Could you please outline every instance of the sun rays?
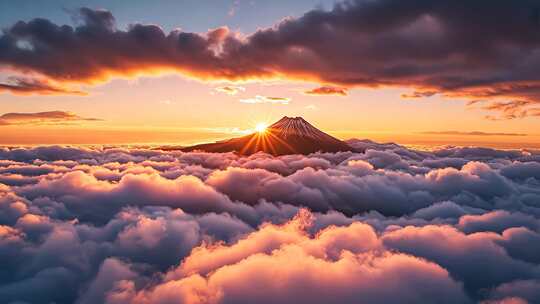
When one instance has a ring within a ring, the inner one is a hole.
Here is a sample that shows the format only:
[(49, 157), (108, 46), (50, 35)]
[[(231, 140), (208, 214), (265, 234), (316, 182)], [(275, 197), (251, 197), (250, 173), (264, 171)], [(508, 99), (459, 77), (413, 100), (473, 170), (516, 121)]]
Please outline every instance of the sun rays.
[(267, 124), (261, 122), (256, 125), (254, 130), (260, 134), (261, 134), (265, 133), (267, 128)]

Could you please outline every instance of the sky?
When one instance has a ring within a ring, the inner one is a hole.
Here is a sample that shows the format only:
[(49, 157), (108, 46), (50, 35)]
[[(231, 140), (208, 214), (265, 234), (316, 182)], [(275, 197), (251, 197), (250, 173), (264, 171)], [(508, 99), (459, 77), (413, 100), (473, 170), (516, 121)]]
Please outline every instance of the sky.
[[(0, 0), (0, 303), (56, 304), (242, 304), (412, 303), (463, 304), (540, 304), (540, 1), (534, 0), (353, 0), (341, 2), (299, 1), (58, 1)], [(239, 140), (192, 147), (178, 147), (240, 136)], [(314, 130), (298, 116), (326, 133), (347, 140), (346, 144)], [(261, 127), (285, 117), (274, 130)]]
[[(402, 6), (391, 1), (379, 10), (364, 0), (346, 5), (329, 1), (241, 1), (116, 1), (51, 1), (36, 3), (32, 1), (0, 1), (0, 25), (4, 30), (0, 48), (0, 114), (21, 113), (65, 112), (64, 117), (43, 115), (12, 119), (0, 119), (0, 144), (109, 144), (150, 143), (190, 144), (246, 134), (258, 123), (271, 123), (284, 116), (301, 116), (319, 128), (341, 139), (360, 138), (428, 146), (449, 144), (494, 146), (508, 148), (539, 147), (540, 127), (538, 123), (537, 75), (532, 67), (539, 63), (534, 33), (522, 30), (535, 27), (534, 10), (527, 1), (514, 7), (516, 14), (529, 13), (522, 21), (512, 19), (508, 32), (482, 37), (478, 43), (464, 33), (467, 16), (459, 16), (455, 24), (449, 23), (456, 8), (422, 7), (422, 0)], [(472, 36), (494, 23), (492, 19), (478, 16), (478, 26), (470, 31)], [(499, 14), (505, 6), (497, 2), (487, 10), (486, 16)], [(400, 21), (392, 15), (393, 5), (410, 19)], [(366, 27), (353, 21), (370, 19), (382, 21)], [(63, 36), (53, 35), (66, 24), (72, 32)], [(181, 50), (174, 53), (170, 40), (178, 39)], [(472, 41), (467, 48), (458, 45), (455, 41)], [(520, 32), (520, 38), (510, 39), (512, 31)], [(528, 65), (515, 62), (516, 58), (526, 58)], [(440, 50), (446, 43), (454, 46), (449, 51)], [(134, 25), (148, 30), (145, 37)], [(472, 7), (471, 12), (481, 12), (480, 7)], [(167, 45), (165, 35), (171, 35)]]

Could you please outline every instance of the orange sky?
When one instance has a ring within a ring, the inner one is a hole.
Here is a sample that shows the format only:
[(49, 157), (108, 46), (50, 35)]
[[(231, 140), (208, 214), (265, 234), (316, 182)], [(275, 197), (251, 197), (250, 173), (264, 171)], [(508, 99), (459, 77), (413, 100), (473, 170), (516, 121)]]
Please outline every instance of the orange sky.
[[(228, 95), (217, 90), (224, 83), (208, 83), (184, 78), (180, 76), (169, 75), (160, 77), (148, 77), (131, 80), (117, 80), (95, 87), (89, 87), (89, 96), (18, 96), (6, 94), (1, 95), (0, 113), (16, 112), (23, 113), (57, 110), (70, 111), (84, 117), (99, 118), (103, 121), (84, 121), (54, 126), (32, 125), (1, 126), (0, 144), (94, 144), (159, 143), (188, 144), (240, 135), (238, 131), (251, 129), (259, 122), (271, 123), (284, 116), (302, 116), (319, 128), (341, 138), (367, 138), (379, 141), (393, 141), (406, 144), (437, 145), (445, 144), (472, 145), (489, 145), (501, 147), (538, 147), (540, 127), (535, 118), (495, 121), (484, 119), (485, 111), (468, 107), (460, 100), (435, 97), (419, 100), (402, 99), (401, 95), (406, 89), (351, 89), (348, 96), (314, 96), (303, 94), (305, 90), (315, 87), (313, 83), (287, 82), (263, 82), (239, 84), (244, 90), (234, 95)], [(445, 131), (499, 133), (518, 133), (526, 136), (490, 136), (421, 134), (425, 132), (447, 132)], [(289, 98), (288, 104), (276, 103), (249, 104), (240, 101), (258, 96)]]
[[(78, 67), (72, 57), (50, 64), (45, 59), (56, 60), (72, 53), (66, 52), (49, 57), (48, 51), (41, 52), (24, 39), (12, 45), (11, 52), (37, 56), (31, 60), (17, 61), (25, 56), (11, 57), (0, 63), (0, 144), (26, 144), (189, 144), (237, 136), (262, 122), (270, 124), (284, 116), (301, 116), (322, 130), (343, 139), (358, 138), (428, 146), (448, 144), (461, 145), (486, 145), (506, 148), (535, 147), (540, 146), (540, 127), (534, 94), (535, 82), (499, 82), (483, 85), (465, 85), (460, 89), (444, 91), (453, 83), (437, 85), (427, 81), (429, 75), (417, 75), (408, 80), (386, 75), (373, 76), (374, 82), (361, 81), (377, 68), (362, 67), (370, 60), (341, 64), (341, 55), (351, 55), (338, 45), (329, 54), (308, 43), (303, 48), (286, 46), (284, 55), (293, 56), (280, 62), (282, 56), (274, 56), (274, 62), (248, 61), (250, 67), (237, 66), (238, 58), (232, 56), (228, 62), (222, 62), (220, 56), (210, 56), (211, 52), (190, 53), (189, 42), (183, 41), (184, 55), (162, 63), (161, 56), (144, 58), (134, 57), (129, 47), (110, 48), (105, 44), (91, 45), (107, 55), (94, 61), (91, 47), (82, 47), (79, 52), (88, 52)], [(206, 19), (184, 17), (193, 32), (181, 32), (187, 37), (198, 37), (204, 51), (227, 46), (227, 39), (253, 45), (253, 56), (271, 56), (251, 38), (257, 34), (256, 30), (279, 24), (284, 17), (291, 17), (299, 25), (306, 21), (301, 16), (315, 5), (308, 1), (297, 7), (292, 4), (289, 9), (268, 10), (268, 15), (260, 20), (226, 14), (217, 25)], [(164, 11), (156, 16), (144, 10), (122, 14), (119, 8), (119, 17), (115, 20), (111, 12), (87, 10), (86, 14), (102, 13), (103, 25), (112, 20), (116, 27), (107, 28), (105, 34), (136, 37), (127, 25), (145, 18), (162, 21), (161, 27), (152, 28), (164, 35), (178, 26)], [(42, 13), (55, 24), (70, 24), (62, 14), (52, 8), (43, 12), (16, 10), (5, 16), (6, 29), (20, 19), (28, 20)], [(43, 118), (12, 121), (2, 116), (8, 113), (26, 113), (30, 115), (51, 111), (67, 112), (66, 117), (51, 121)], [(445, 37), (446, 31), (432, 26), (434, 21), (419, 18), (417, 26), (412, 28), (425, 38)], [(407, 61), (399, 61), (401, 56), (390, 51), (389, 58), (395, 61), (379, 67), (407, 66)], [(346, 88), (341, 86), (346, 80), (329, 83), (324, 81), (343, 74), (343, 79), (358, 79)], [(288, 65), (312, 59), (320, 67)], [(189, 55), (214, 60), (218, 63), (194, 62)], [(503, 72), (509, 67), (493, 64), (494, 71)], [(486, 99), (483, 103), (467, 104), (477, 98)], [(440, 79), (453, 79), (452, 74), (441, 74)], [(492, 120), (485, 117), (506, 117), (515, 119)], [(234, 83), (229, 81), (239, 78), (250, 81)], [(313, 95), (305, 92), (332, 93), (328, 95)], [(323, 13), (331, 17), (335, 12), (328, 10)], [(519, 65), (510, 69), (518, 75)], [(469, 52), (458, 48), (465, 58)], [(253, 78), (270, 76), (275, 80)], [(321, 57), (334, 62), (319, 62)], [(40, 33), (35, 33), (34, 39), (40, 40)], [(404, 98), (415, 94), (422, 98)], [(208, 79), (230, 79), (217, 82)], [(279, 30), (274, 27), (273, 34), (278, 35)], [(157, 48), (148, 48), (150, 55)], [(255, 9), (247, 4), (244, 9)], [(379, 32), (373, 32), (374, 41)], [(91, 22), (86, 27), (92, 31)], [(70, 92), (60, 92), (66, 87)], [(326, 65), (334, 68), (325, 70)], [(452, 61), (446, 63), (452, 68)], [(478, 75), (484, 76), (484, 69)]]

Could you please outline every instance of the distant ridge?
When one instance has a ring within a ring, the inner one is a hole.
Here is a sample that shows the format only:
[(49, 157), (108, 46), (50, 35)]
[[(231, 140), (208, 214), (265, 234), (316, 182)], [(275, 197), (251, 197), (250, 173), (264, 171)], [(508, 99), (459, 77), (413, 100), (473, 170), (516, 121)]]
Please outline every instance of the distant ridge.
[(345, 142), (319, 130), (301, 117), (289, 117), (285, 116), (270, 126), (263, 132), (257, 132), (242, 137), (234, 138), (213, 143), (202, 144), (179, 149), (183, 151), (227, 152), (235, 152), (242, 155), (250, 155), (259, 152), (263, 152), (274, 155), (303, 154), (308, 154), (320, 151), (323, 152), (356, 151)]

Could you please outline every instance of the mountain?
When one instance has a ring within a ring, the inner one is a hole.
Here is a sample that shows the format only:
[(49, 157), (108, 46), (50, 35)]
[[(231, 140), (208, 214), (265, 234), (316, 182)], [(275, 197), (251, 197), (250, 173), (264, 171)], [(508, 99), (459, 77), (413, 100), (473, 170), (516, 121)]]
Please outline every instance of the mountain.
[(340, 140), (325, 133), (316, 128), (301, 117), (289, 117), (285, 116), (261, 132), (256, 132), (242, 137), (234, 138), (213, 143), (203, 144), (193, 146), (179, 149), (183, 151), (193, 151), (198, 150), (208, 152), (236, 152), (242, 155), (250, 155), (260, 151), (274, 155), (301, 154), (307, 154), (319, 151), (324, 152), (353, 151), (355, 150), (345, 142)]

